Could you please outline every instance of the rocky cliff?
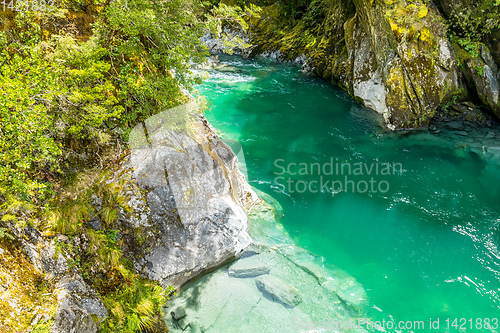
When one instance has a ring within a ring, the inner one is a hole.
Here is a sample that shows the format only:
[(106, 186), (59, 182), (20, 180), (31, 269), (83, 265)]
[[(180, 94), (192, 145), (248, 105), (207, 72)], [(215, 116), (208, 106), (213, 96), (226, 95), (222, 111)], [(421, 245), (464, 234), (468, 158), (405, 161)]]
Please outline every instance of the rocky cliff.
[[(500, 119), (499, 82), (499, 5), (490, 1), (454, 1), (440, 0), (436, 2), (416, 0), (318, 0), (301, 2), (301, 6), (294, 7), (288, 4), (278, 2), (264, 8), (261, 18), (253, 20), (250, 37), (255, 45), (251, 55), (274, 54), (279, 60), (292, 61), (302, 61), (305, 68), (341, 86), (364, 105), (380, 113), (390, 129), (417, 128), (427, 126), (430, 120), (437, 115), (449, 113), (449, 107), (460, 102), (471, 101), (480, 106), (484, 113)], [(469, 108), (459, 105), (453, 109), (456, 117), (483, 121), (485, 116), (474, 107)]]

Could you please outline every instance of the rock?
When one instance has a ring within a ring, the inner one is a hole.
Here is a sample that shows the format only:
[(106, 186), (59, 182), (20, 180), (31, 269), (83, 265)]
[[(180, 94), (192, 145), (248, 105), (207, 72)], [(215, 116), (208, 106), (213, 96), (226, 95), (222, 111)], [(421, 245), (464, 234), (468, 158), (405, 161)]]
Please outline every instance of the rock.
[(278, 51), (265, 51), (258, 55), (261, 57), (278, 61), (284, 61), (284, 57), (281, 51), (277, 50)]
[(188, 320), (185, 319), (187, 318), (181, 318), (177, 323), (182, 330), (186, 330), (187, 327), (191, 325), (190, 324)]
[(347, 280), (339, 285), (337, 288), (337, 295), (346, 302), (350, 305), (358, 308), (367, 301), (368, 298), (365, 290), (361, 284), (354, 280)]
[(357, 20), (357, 15), (354, 18), (346, 22), (344, 30), (348, 33), (354, 32), (354, 36), (348, 36), (348, 38), (352, 38), (352, 42), (347, 43), (349, 58), (353, 64), (352, 91), (355, 98), (360, 99), (365, 106), (374, 110), (383, 116), (388, 119), (389, 116), (387, 107), (385, 102), (386, 94), (384, 83), (375, 58), (375, 54), (371, 49), (369, 38), (367, 34), (361, 29)]
[(304, 261), (306, 262), (301, 262), (297, 265), (307, 273), (313, 276), (318, 282), (320, 284), (324, 283), (327, 279), (327, 275), (325, 271), (320, 266), (313, 262), (309, 261)]
[(280, 303), (287, 307), (293, 308), (302, 302), (302, 300), (297, 290), (293, 287), (272, 276), (268, 275), (269, 276), (263, 276), (256, 280), (256, 284), (259, 290), (265, 295), (267, 294), (269, 296), (276, 302)]
[(58, 308), (54, 320), (54, 324), (52, 330), (53, 333), (93, 333), (98, 331), (99, 325), (107, 316), (107, 311), (97, 294), (85, 284), (80, 276), (76, 275), (68, 275), (56, 284), (57, 295), (58, 299)]
[(200, 328), (197, 324), (191, 323), (190, 326), (190, 331), (188, 332), (193, 333), (201, 333), (201, 329)]
[(485, 139), (491, 139), (495, 138), (496, 135), (494, 134), (496, 133), (490, 132), (489, 131), (485, 137)]
[(237, 278), (243, 278), (254, 277), (270, 273), (270, 267), (257, 263), (248, 263), (245, 261), (240, 261), (228, 268), (228, 275)]
[(21, 242), (23, 251), (29, 259), (37, 271), (45, 273), (48, 279), (61, 278), (68, 270), (68, 264), (66, 258), (62, 255), (56, 255), (56, 251), (54, 241), (51, 243), (45, 240), (37, 230), (28, 227), (21, 230), (13, 230), (18, 238)]
[(447, 123), (446, 123), (445, 127), (452, 130), (462, 130), (464, 127), (462, 122), (459, 122), (451, 121)]
[(88, 227), (89, 227), (95, 230), (99, 230), (101, 227), (101, 222), (99, 218), (98, 217), (94, 217), (90, 219), (87, 222)]
[(57, 238), (59, 242), (67, 242), (69, 241), (69, 237), (64, 235), (58, 235)]
[[(248, 57), (251, 53), (253, 48), (252, 46), (244, 47), (242, 45), (230, 46), (225, 45), (223, 39), (214, 38), (210, 33), (206, 33), (201, 39), (201, 42), (207, 46), (209, 50), (211, 55), (224, 54), (233, 54), (240, 55), (244, 57)], [(230, 38), (239, 37), (243, 42), (248, 44), (250, 40), (247, 34), (240, 30), (236, 30), (226, 25), (223, 29), (223, 33), (228, 35)]]
[(478, 96), (485, 108), (486, 108), (494, 113), (499, 120), (500, 118), (500, 84), (498, 67), (496, 65), (493, 61), (490, 53), (486, 48), (482, 47), (481, 50), (481, 57), (472, 57), (467, 55), (463, 49), (458, 51), (466, 58), (464, 62), (465, 64), (464, 72), (470, 84), (474, 86)]
[[(346, 322), (355, 317), (363, 317), (363, 314), (339, 298), (335, 292), (331, 292), (319, 284), (317, 277), (306, 271), (303, 267), (307, 267), (312, 271), (317, 271), (306, 262), (311, 261), (324, 272), (326, 281), (333, 279), (341, 281), (354, 279), (345, 272), (326, 266), (321, 266), (325, 259), (306, 250), (293, 245), (293, 240), (280, 225), (276, 219), (279, 215), (269, 213), (269, 206), (262, 201), (252, 206), (249, 223), (252, 239), (257, 239), (255, 232), (267, 235), (267, 239), (259, 235), (259, 243), (252, 244), (245, 252), (249, 255), (244, 255), (230, 268), (244, 263), (246, 267), (251, 265), (272, 266), (272, 275), (262, 275), (256, 278), (235, 278), (228, 276), (228, 267), (223, 267), (188, 284), (175, 296), (170, 299), (169, 306), (173, 309), (180, 306), (186, 309), (190, 329), (198, 325), (202, 331), (213, 332), (254, 332), (258, 326), (258, 332), (289, 332), (291, 321), (306, 322), (320, 321), (324, 318), (334, 318), (338, 321)], [(268, 277), (279, 280), (278, 285), (292, 295), (284, 297), (288, 305), (291, 301), (292, 306), (285, 305), (264, 289), (268, 286), (257, 287), (257, 281)], [(169, 314), (166, 318), (171, 333), (181, 332), (176, 320)], [(293, 307), (296, 294), (300, 295), (301, 304)], [(262, 214), (254, 210), (263, 210)]]
[(468, 107), (464, 105), (460, 104), (454, 104), (452, 107), (454, 110), (460, 113), (465, 113), (469, 111)]
[[(15, 241), (20, 243), (15, 246), (22, 250), (15, 262), (22, 262), (27, 271), (22, 274), (24, 279), (23, 283), (35, 286), (43, 279), (55, 285), (55, 292), (57, 296), (57, 308), (52, 329), (52, 333), (89, 333), (97, 332), (100, 324), (107, 316), (107, 311), (97, 293), (85, 283), (81, 276), (69, 270), (68, 261), (61, 253), (57, 253), (55, 247), (56, 238), (50, 243), (36, 230), (30, 227), (19, 228), (11, 227), (11, 231), (16, 235)], [(48, 309), (36, 309), (37, 317), (33, 317), (32, 324), (44, 317), (49, 318), (44, 313)], [(36, 296), (36, 291), (28, 297), (24, 299), (28, 311), (30, 297)], [(59, 235), (56, 240), (63, 242), (68, 242), (67, 236)], [(32, 281), (33, 274), (41, 275), (37, 282)], [(76, 243), (80, 238), (75, 238)]]
[[(454, 96), (465, 96), (466, 88), (461, 80), (455, 53), (444, 32), (445, 28), (442, 22), (436, 23), (433, 17), (439, 17), (439, 11), (431, 6), (425, 6), (425, 16), (417, 19), (413, 18), (403, 21), (398, 18), (396, 13), (402, 12), (406, 10), (403, 3), (382, 2), (374, 3), (363, 0), (353, 0), (359, 24), (355, 24), (355, 30), (361, 29), (366, 33), (370, 48), (374, 55), (371, 67), (376, 68), (380, 75), (385, 94), (384, 102), (387, 108), (384, 118), (390, 129), (415, 128), (427, 126), (439, 107), (443, 105)], [(356, 43), (352, 43), (351, 36), (357, 35), (344, 26), (347, 48), (356, 48)], [(420, 29), (420, 35), (414, 35), (411, 39), (405, 32), (413, 29)], [(357, 73), (353, 69), (353, 77)]]
[(247, 217), (244, 210), (258, 199), (238, 169), (238, 160), (230, 147), (218, 138), (204, 117), (196, 115), (197, 107), (190, 104), (153, 116), (145, 122), (147, 130), (140, 125), (130, 133), (132, 153), (121, 171), (116, 173), (121, 179), (133, 179), (135, 188), (129, 202), (132, 212), (122, 212), (119, 219), (124, 229), (141, 230), (146, 236), (141, 246), (137, 246), (132, 232), (125, 236), (135, 266), (150, 279), (158, 281), (164, 286), (172, 285), (178, 288), (189, 281), (230, 261), (240, 255), (251, 242), (247, 229)]
[(464, 101), (466, 102), (462, 102), (461, 104), (471, 109), (475, 109), (475, 105), (472, 102), (468, 101)]
[(360, 284), (352, 278), (348, 278), (343, 280), (339, 279), (328, 280), (323, 286), (326, 290), (332, 294), (337, 295), (341, 299), (354, 308), (359, 310), (361, 305), (364, 305), (367, 301), (368, 298), (366, 292), (361, 284)]
[(170, 312), (171, 316), (175, 319), (178, 320), (184, 318), (186, 315), (186, 310), (182, 307), (177, 307), (176, 309)]

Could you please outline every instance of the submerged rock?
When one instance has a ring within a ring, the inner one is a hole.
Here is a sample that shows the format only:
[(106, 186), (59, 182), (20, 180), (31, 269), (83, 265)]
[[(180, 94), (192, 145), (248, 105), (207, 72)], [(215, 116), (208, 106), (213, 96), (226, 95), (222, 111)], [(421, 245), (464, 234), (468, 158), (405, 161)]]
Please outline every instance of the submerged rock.
[(228, 274), (233, 277), (240, 278), (254, 277), (266, 274), (270, 274), (269, 273), (271, 269), (266, 265), (255, 263), (248, 263), (245, 261), (240, 261), (232, 265), (228, 270)]
[(282, 304), (288, 307), (294, 307), (301, 303), (302, 300), (297, 290), (293, 287), (272, 276), (264, 276), (259, 278), (256, 282), (258, 289), (265, 295), (269, 295), (273, 300)]
[(183, 307), (179, 307), (174, 310), (170, 312), (170, 313), (174, 319), (178, 320), (183, 318), (186, 317), (186, 311)]

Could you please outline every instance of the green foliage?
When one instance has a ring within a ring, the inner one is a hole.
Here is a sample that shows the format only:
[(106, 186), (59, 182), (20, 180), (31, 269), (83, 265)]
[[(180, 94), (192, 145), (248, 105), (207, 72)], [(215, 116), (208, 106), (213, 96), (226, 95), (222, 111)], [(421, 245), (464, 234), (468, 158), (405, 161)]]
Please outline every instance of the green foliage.
[(9, 233), (9, 229), (7, 228), (0, 227), (0, 239), (6, 238), (12, 240), (15, 238)]
[(472, 41), (469, 36), (465, 38), (458, 38), (457, 42), (462, 48), (474, 57), (479, 57), (480, 53), (480, 43), (476, 41)]
[[(206, 3), (196, 0), (123, 0), (115, 1), (93, 0), (56, 2), (58, 7), (45, 11), (0, 12), (0, 221), (7, 222), (29, 223), (47, 235), (62, 234), (67, 236), (55, 238), (56, 256), (64, 253), (71, 269), (76, 270), (101, 296), (111, 313), (101, 329), (105, 332), (137, 332), (149, 329), (161, 321), (160, 310), (167, 298), (161, 287), (139, 276), (123, 254), (124, 242), (117, 217), (120, 211), (128, 209), (122, 191), (124, 184), (106, 185), (103, 179), (106, 162), (116, 162), (122, 151), (121, 144), (134, 126), (149, 117), (186, 101), (185, 92), (202, 79), (191, 72), (193, 65), (204, 61), (208, 54), (200, 39), (207, 29), (230, 44), (241, 40), (225, 36), (221, 27), (226, 24), (247, 28), (247, 23), (242, 19), (258, 12), (256, 7), (241, 8), (221, 4), (210, 11)], [(84, 25), (93, 22), (91, 35), (82, 35), (90, 27), (71, 23), (71, 17), (85, 18)], [(51, 325), (50, 321), (38, 324), (33, 331), (46, 332)], [(88, 222), (92, 219), (101, 221), (100, 230), (89, 229)], [(0, 239), (12, 239), (8, 229), (1, 227)], [(101, 164), (91, 159), (88, 155), (99, 157)], [(114, 156), (102, 159), (100, 154)]]
[(31, 333), (49, 333), (53, 332), (52, 329), (53, 324), (53, 320), (48, 320), (50, 321), (41, 321), (35, 325), (31, 331)]
[(459, 43), (468, 45), (478, 42), (484, 42), (486, 37), (490, 35), (495, 30), (500, 28), (500, 2), (497, 0), (483, 0), (476, 2), (471, 6), (454, 7), (449, 18), (449, 30), (452, 37), (456, 38)]
[(479, 76), (482, 76), (483, 75), (484, 67), (485, 66), (478, 66), (477, 65), (476, 70)]
[[(67, 187), (67, 191), (51, 211), (51, 222), (48, 226), (52, 231), (63, 232), (69, 235), (69, 240), (62, 242), (55, 239), (56, 254), (63, 253), (68, 260), (70, 268), (78, 270), (81, 275), (100, 295), (108, 311), (108, 317), (101, 327), (101, 332), (139, 332), (150, 329), (155, 325), (162, 324), (161, 310), (167, 299), (167, 294), (173, 291), (171, 287), (166, 292), (159, 285), (140, 276), (136, 273), (132, 264), (123, 254), (124, 241), (116, 219), (119, 209), (128, 210), (125, 197), (120, 194), (124, 189), (125, 182), (112, 185), (105, 185), (103, 174), (82, 176), (72, 187)], [(87, 221), (96, 217), (101, 221), (101, 228), (97, 230), (87, 227)], [(88, 204), (95, 201), (95, 205)], [(86, 240), (83, 246), (82, 239)]]
[(192, 64), (202, 62), (206, 54), (199, 42), (205, 28), (196, 15), (200, 9), (197, 1), (127, 0), (128, 10), (124, 10), (124, 1), (111, 2), (103, 12), (103, 19), (95, 26), (99, 45), (108, 50), (105, 58), (111, 65), (110, 72), (113, 76), (118, 98), (122, 103), (124, 110), (121, 122), (125, 126), (130, 127), (152, 115), (178, 104), (183, 98), (180, 87), (190, 88), (193, 83), (199, 81), (191, 72)]
[(53, 117), (50, 113), (46, 102), (54, 99), (59, 90), (52, 85), (61, 69), (55, 64), (49, 62), (34, 50), (27, 50), (24, 57), (17, 54), (10, 55), (5, 47), (0, 54), (0, 62), (5, 63), (0, 68), (0, 123), (0, 187), (0, 205), (3, 212), (17, 213), (19, 208), (28, 207), (19, 201), (23, 201), (32, 204), (39, 203), (52, 194), (52, 186), (44, 180), (57, 170), (57, 162), (61, 153), (60, 144), (55, 141), (53, 135)]
[(124, 282), (119, 289), (107, 295), (104, 299), (105, 307), (109, 309), (108, 318), (103, 324), (101, 328), (102, 332), (136, 332), (147, 331), (153, 328), (155, 322), (161, 315), (162, 308), (168, 299), (166, 293), (172, 293), (174, 288), (170, 288), (166, 291), (156, 283), (152, 283), (126, 270), (123, 273)]
[(118, 101), (116, 88), (110, 74), (111, 64), (104, 58), (108, 51), (99, 45), (95, 37), (91, 37), (87, 42), (82, 43), (67, 34), (63, 36), (53, 36), (48, 45), (52, 51), (49, 56), (55, 62), (64, 63), (64, 69), (59, 77), (60, 87), (60, 92), (57, 97), (57, 104), (58, 112), (54, 112), (54, 124), (58, 124), (57, 130), (60, 137), (71, 136), (78, 138), (93, 138), (106, 131), (103, 125), (112, 120), (116, 120), (122, 115), (124, 108)]

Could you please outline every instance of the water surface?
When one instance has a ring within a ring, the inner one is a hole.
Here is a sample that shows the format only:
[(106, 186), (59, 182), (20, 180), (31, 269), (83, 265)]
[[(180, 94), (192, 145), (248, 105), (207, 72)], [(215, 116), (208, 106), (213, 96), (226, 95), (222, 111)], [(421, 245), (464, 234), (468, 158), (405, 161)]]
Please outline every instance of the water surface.
[[(282, 222), (297, 244), (324, 257), (326, 261), (348, 272), (364, 285), (373, 308), (369, 308), (369, 317), (379, 320), (425, 321), (425, 331), (429, 331), (429, 320), (440, 318), (440, 329), (435, 331), (460, 331), (455, 327), (444, 329), (446, 319), (464, 318), (477, 331), (474, 326), (485, 318), (500, 318), (500, 232), (500, 145), (493, 135), (500, 139), (498, 128), (468, 128), (452, 131), (446, 124), (436, 131), (409, 134), (386, 132), (381, 124), (379, 116), (359, 105), (342, 91), (318, 79), (301, 74), (298, 67), (261, 60), (243, 60), (234, 56), (222, 59), (228, 66), (210, 72), (210, 79), (197, 88), (213, 104), (206, 115), (223, 139), (238, 140), (243, 147), (250, 185), (271, 195), (279, 201), (284, 211)], [(389, 162), (394, 168), (391, 174), (350, 174), (348, 179), (356, 182), (384, 181), (381, 192), (364, 191), (364, 182), (359, 189), (334, 193), (313, 187), (303, 192), (304, 186), (324, 179), (345, 181), (345, 175), (298, 174), (300, 163), (324, 165), (331, 162), (367, 166)], [(295, 163), (283, 176), (278, 165), (285, 166)], [(286, 184), (289, 178), (291, 187)]]

